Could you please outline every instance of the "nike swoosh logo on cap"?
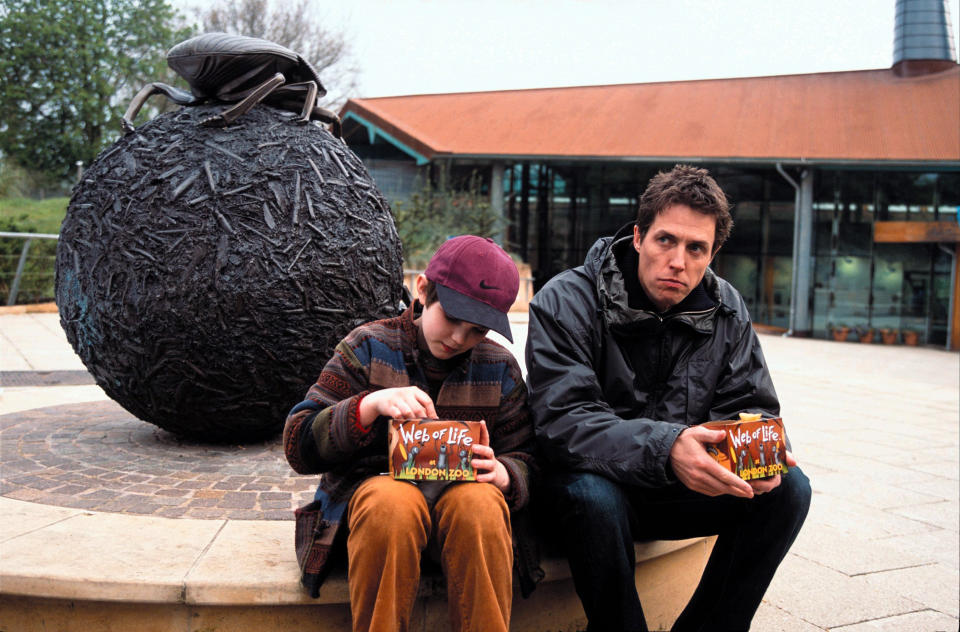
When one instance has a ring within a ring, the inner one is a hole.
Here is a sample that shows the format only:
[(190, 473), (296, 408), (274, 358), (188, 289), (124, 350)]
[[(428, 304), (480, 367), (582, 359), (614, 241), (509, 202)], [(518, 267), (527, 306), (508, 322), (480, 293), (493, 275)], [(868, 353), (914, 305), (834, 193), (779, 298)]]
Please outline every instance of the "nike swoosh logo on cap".
[(490, 290), (496, 290), (501, 288), (497, 288), (499, 287), (489, 285), (484, 281), (486, 280), (481, 280), (479, 285), (481, 289)]

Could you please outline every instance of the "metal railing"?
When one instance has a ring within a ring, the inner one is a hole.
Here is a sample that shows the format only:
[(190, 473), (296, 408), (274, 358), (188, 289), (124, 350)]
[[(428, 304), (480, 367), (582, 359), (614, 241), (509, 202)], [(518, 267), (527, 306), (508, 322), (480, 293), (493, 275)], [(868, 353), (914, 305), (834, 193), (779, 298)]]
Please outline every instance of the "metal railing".
[(15, 305), (23, 272), (32, 241), (35, 239), (47, 239), (58, 240), (59, 235), (55, 234), (37, 233), (0, 232), (0, 237), (13, 238), (21, 238), (25, 239), (21, 252), (7, 302), (8, 306)]

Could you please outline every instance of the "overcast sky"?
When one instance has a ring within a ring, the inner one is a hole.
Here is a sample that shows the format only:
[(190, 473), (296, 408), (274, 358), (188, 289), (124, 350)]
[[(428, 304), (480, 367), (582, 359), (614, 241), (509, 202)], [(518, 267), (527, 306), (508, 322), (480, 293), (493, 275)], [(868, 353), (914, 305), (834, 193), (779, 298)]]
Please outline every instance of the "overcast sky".
[[(361, 97), (409, 94), (662, 81), (885, 68), (892, 64), (895, 0), (393, 0), (350, 0), (330, 9), (330, 19), (340, 20), (352, 35), (361, 69)], [(955, 43), (958, 38), (958, 0), (948, 0)]]
[[(339, 0), (315, 0), (328, 21), (339, 24), (350, 36), (361, 71), (361, 97), (415, 94), (699, 79), (886, 68), (892, 64), (895, 0)], [(958, 39), (960, 0), (947, 0), (955, 43)]]

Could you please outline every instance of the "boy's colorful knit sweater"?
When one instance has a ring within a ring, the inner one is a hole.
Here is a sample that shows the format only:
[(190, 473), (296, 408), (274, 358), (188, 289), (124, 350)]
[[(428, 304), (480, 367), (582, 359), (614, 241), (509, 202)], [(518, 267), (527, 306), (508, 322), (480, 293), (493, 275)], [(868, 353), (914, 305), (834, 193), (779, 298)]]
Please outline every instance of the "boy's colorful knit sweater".
[[(418, 328), (414, 321), (420, 304), (415, 304), (398, 317), (365, 324), (352, 331), (337, 345), (334, 356), (326, 365), (316, 384), (309, 389), (306, 400), (293, 408), (286, 421), (283, 437), (286, 458), (295, 471), (303, 474), (322, 473), (320, 488), (335, 504), (345, 503), (363, 480), (388, 471), (387, 452), (387, 425), (382, 417), (365, 430), (358, 421), (358, 403), (365, 394), (378, 389), (414, 385), (429, 393), (428, 382), (423, 370), (417, 340)], [(485, 338), (464, 357), (442, 383), (434, 402), (438, 416), (443, 419), (485, 420), (496, 456), (506, 467), (512, 485), (506, 499), (512, 511), (525, 507), (529, 498), (531, 470), (535, 467), (532, 455), (534, 443), (533, 429), (528, 415), (526, 388), (517, 362), (505, 348)]]

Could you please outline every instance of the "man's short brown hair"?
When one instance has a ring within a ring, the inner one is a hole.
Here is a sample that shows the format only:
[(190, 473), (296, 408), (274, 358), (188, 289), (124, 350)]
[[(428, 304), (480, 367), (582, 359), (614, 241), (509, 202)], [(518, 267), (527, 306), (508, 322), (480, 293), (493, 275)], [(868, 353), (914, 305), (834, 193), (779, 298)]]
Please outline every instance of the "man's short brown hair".
[(733, 223), (730, 213), (730, 206), (725, 194), (706, 169), (685, 165), (676, 165), (671, 171), (658, 173), (650, 182), (640, 199), (636, 224), (642, 239), (657, 216), (671, 205), (686, 205), (698, 212), (716, 217), (715, 238), (712, 253), (716, 253), (730, 235)]

